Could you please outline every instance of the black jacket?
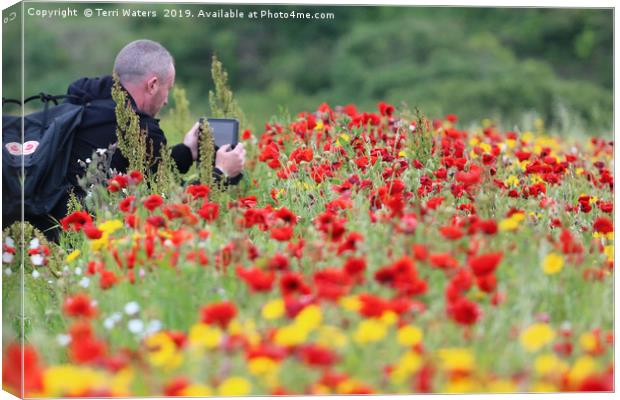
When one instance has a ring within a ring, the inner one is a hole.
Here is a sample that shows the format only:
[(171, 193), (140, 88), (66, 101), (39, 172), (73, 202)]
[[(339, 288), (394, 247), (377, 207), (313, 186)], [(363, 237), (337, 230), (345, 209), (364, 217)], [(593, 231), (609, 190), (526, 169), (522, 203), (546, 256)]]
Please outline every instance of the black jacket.
[[(81, 123), (75, 135), (71, 155), (71, 160), (68, 170), (68, 178), (78, 193), (82, 194), (76, 178), (84, 175), (85, 169), (79, 164), (78, 160), (84, 161), (92, 156), (97, 149), (107, 149), (111, 145), (117, 142), (116, 130), (115, 103), (110, 95), (114, 80), (110, 75), (100, 78), (81, 78), (70, 85), (67, 94), (74, 96), (67, 101), (78, 104), (87, 104)], [(129, 99), (140, 119), (140, 125), (147, 133), (147, 142), (152, 141), (154, 161), (158, 161), (161, 147), (167, 143), (165, 136), (159, 125), (159, 120), (144, 113), (137, 108), (133, 99), (128, 95)], [(171, 155), (181, 173), (187, 172), (193, 163), (191, 152), (188, 146), (181, 143), (172, 147)], [(122, 173), (127, 172), (128, 161), (117, 149), (113, 154), (110, 167)], [(154, 170), (157, 165), (153, 165)]]

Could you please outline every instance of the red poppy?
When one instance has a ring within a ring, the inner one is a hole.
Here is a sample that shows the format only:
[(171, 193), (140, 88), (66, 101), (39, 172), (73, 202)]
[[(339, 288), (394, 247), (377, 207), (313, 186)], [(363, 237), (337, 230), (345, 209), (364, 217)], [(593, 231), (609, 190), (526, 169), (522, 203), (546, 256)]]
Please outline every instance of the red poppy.
[(390, 306), (388, 302), (381, 298), (377, 296), (365, 293), (358, 295), (361, 306), (359, 310), (360, 315), (368, 318), (373, 317), (379, 317), (385, 312), (383, 311), (389, 310)]
[(85, 211), (76, 211), (61, 219), (61, 225), (65, 231), (71, 230), (75, 231), (79, 231), (84, 225), (88, 224), (92, 224), (92, 217)]
[(280, 287), (283, 297), (289, 296), (293, 294), (309, 294), (311, 291), (309, 286), (307, 286), (303, 279), (302, 275), (296, 272), (286, 272), (281, 275), (280, 280)]
[(77, 364), (93, 362), (102, 358), (107, 354), (107, 347), (105, 343), (91, 336), (82, 338), (81, 340), (72, 340), (69, 353), (71, 360)]
[(144, 206), (150, 211), (152, 211), (162, 205), (164, 201), (162, 197), (157, 194), (153, 194), (149, 196), (144, 200)]
[(163, 391), (164, 395), (168, 397), (176, 397), (182, 395), (184, 389), (190, 385), (190, 381), (184, 377), (176, 377), (170, 381), (164, 386)]
[(464, 297), (460, 297), (455, 301), (447, 305), (447, 312), (450, 317), (456, 322), (462, 325), (471, 325), (478, 321), (480, 317), (481, 313), (480, 309), (477, 303), (471, 301)]
[(88, 295), (83, 293), (79, 293), (74, 295), (67, 298), (64, 303), (63, 307), (64, 311), (68, 316), (75, 317), (83, 317), (90, 318), (96, 315), (97, 311), (95, 306), (93, 306), (92, 301)]
[(249, 287), (251, 291), (256, 292), (271, 291), (275, 277), (274, 272), (265, 272), (259, 268), (255, 268), (245, 269), (238, 265), (236, 269), (237, 276), (243, 280)]
[(353, 257), (349, 257), (346, 261), (343, 268), (346, 274), (355, 282), (359, 283), (363, 283), (364, 279), (364, 275), (366, 268), (366, 263), (365, 259), (360, 257), (359, 258)]
[(229, 322), (236, 316), (237, 312), (236, 306), (232, 303), (228, 301), (222, 301), (224, 302), (215, 303), (202, 307), (201, 312), (201, 322), (208, 324), (216, 324), (223, 328), (226, 328)]
[(593, 230), (596, 232), (603, 233), (601, 234), (606, 234), (610, 233), (614, 231), (613, 224), (613, 222), (609, 219), (605, 217), (599, 217), (594, 221), (593, 226)]
[(126, 212), (133, 213), (135, 210), (135, 196), (131, 195), (132, 196), (128, 196), (119, 203), (119, 208), (122, 212)]
[(470, 259), (468, 263), (474, 274), (479, 277), (488, 274), (493, 273), (501, 261), (503, 254), (502, 252), (498, 252), (494, 253), (489, 253), (477, 256)]
[(118, 175), (108, 180), (108, 184), (107, 189), (111, 192), (117, 192), (126, 187), (128, 183), (128, 180), (126, 176), (122, 175)]
[(453, 269), (458, 267), (458, 261), (454, 258), (448, 253), (434, 253), (429, 255), (429, 262), (435, 267), (442, 269)]
[(287, 241), (291, 239), (293, 235), (293, 228), (290, 226), (283, 226), (285, 227), (273, 228), (272, 227), (271, 232), (270, 237), (278, 241)]
[(210, 192), (210, 190), (209, 186), (202, 184), (194, 184), (196, 185), (191, 185), (187, 187), (186, 192), (191, 195), (194, 199), (201, 198), (207, 198)]
[(452, 123), (456, 123), (458, 121), (458, 117), (454, 114), (447, 114), (444, 119)]
[(274, 216), (278, 219), (279, 219), (291, 225), (295, 225), (297, 222), (297, 216), (291, 211), (285, 207), (282, 207), (274, 212)]
[(328, 367), (338, 362), (339, 358), (338, 354), (327, 348), (314, 344), (308, 344), (301, 347), (298, 354), (301, 361), (307, 365), (315, 367)]
[(216, 203), (212, 203), (206, 202), (199, 210), (198, 208), (197, 212), (205, 221), (211, 222), (215, 220), (219, 217), (219, 205)]
[[(5, 356), (3, 362), (2, 381), (8, 388), (14, 390), (13, 394), (23, 396), (33, 392), (39, 392), (43, 390), (43, 375), (36, 351), (29, 345), (25, 345), (22, 353), (22, 346), (17, 343), (10, 343), (5, 350)], [(22, 393), (22, 383), (24, 388)], [(23, 381), (22, 378), (22, 371), (23, 373)]]
[(87, 223), (87, 224), (83, 226), (83, 231), (88, 238), (92, 240), (100, 239), (102, 237), (103, 233), (102, 231), (98, 229), (95, 225), (91, 223)]
[(289, 269), (290, 263), (289, 259), (285, 256), (279, 253), (277, 253), (267, 261), (267, 269), (274, 271), (284, 271)]
[(105, 290), (110, 288), (115, 285), (118, 281), (118, 278), (114, 272), (109, 270), (102, 270), (100, 274), (100, 287)]
[(447, 239), (450, 240), (457, 240), (463, 237), (464, 236), (464, 232), (463, 232), (457, 227), (450, 225), (448, 226), (440, 227), (439, 230), (442, 236)]
[(392, 115), (395, 109), (393, 105), (388, 104), (384, 102), (380, 102), (379, 101), (378, 106), (379, 111), (382, 116), (388, 116), (388, 117)]

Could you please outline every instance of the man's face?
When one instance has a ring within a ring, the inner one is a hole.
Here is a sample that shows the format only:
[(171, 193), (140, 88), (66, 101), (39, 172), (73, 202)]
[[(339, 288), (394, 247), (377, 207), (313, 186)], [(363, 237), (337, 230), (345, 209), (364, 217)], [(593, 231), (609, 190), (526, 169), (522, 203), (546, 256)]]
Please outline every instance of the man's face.
[(143, 111), (154, 117), (158, 114), (161, 109), (168, 103), (168, 97), (170, 89), (173, 87), (175, 78), (175, 70), (173, 66), (171, 66), (168, 76), (157, 80), (151, 89)]

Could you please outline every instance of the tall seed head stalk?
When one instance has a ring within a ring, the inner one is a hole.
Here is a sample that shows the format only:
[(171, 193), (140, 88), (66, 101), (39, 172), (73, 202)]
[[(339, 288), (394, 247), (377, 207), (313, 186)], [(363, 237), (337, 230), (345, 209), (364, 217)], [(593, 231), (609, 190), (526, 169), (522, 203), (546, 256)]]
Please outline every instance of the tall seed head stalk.
[[(140, 121), (138, 116), (132, 107), (129, 101), (127, 92), (122, 88), (118, 77), (115, 73), (114, 78), (114, 84), (112, 88), (112, 97), (116, 104), (115, 109), (117, 124), (116, 134), (118, 139), (118, 148), (129, 163), (129, 170), (136, 170), (146, 172), (152, 158), (153, 158), (151, 142), (151, 152), (147, 151), (147, 133), (140, 130)], [(149, 156), (147, 160), (147, 153)]]

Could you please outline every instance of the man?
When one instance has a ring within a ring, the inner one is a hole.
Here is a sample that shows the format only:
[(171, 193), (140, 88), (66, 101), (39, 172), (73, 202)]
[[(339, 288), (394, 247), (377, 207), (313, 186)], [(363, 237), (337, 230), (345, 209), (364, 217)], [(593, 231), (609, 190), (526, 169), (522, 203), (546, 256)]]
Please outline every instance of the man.
[[(167, 141), (156, 116), (167, 103), (169, 91), (173, 87), (175, 78), (174, 60), (168, 51), (159, 43), (149, 40), (137, 40), (126, 45), (117, 55), (114, 65), (114, 71), (118, 76), (121, 84), (128, 94), (129, 101), (139, 117), (141, 129), (147, 131), (147, 145), (153, 149), (153, 163), (150, 169), (155, 170), (159, 159), (160, 149)], [(81, 124), (75, 134), (67, 177), (78, 197), (83, 197), (85, 193), (78, 183), (78, 178), (85, 174), (84, 161), (91, 158), (94, 152), (99, 149), (105, 149), (117, 142), (116, 129), (115, 103), (112, 99), (111, 90), (114, 82), (111, 75), (100, 78), (82, 78), (71, 84), (68, 89), (68, 94), (74, 96), (68, 101), (78, 104), (87, 104)], [(214, 174), (217, 181), (224, 179), (226, 184), (237, 184), (242, 177), (241, 173), (245, 160), (245, 148), (241, 142), (231, 151), (229, 144), (216, 151)], [(186, 134), (182, 142), (171, 148), (171, 156), (181, 173), (186, 173), (198, 156), (198, 142), (199, 126), (196, 122)], [(112, 154), (111, 167), (119, 172), (127, 172), (128, 160), (117, 150)], [(68, 195), (52, 211), (52, 215), (57, 221), (66, 215)]]

